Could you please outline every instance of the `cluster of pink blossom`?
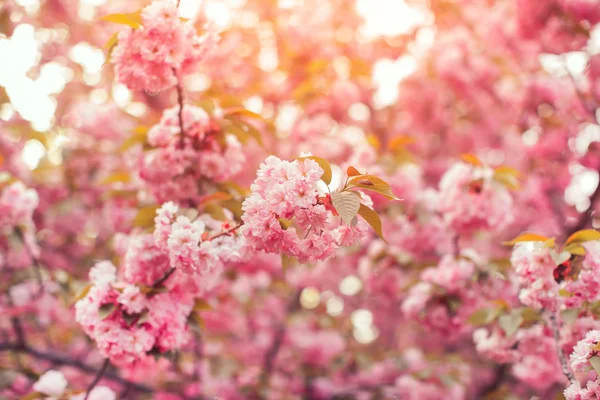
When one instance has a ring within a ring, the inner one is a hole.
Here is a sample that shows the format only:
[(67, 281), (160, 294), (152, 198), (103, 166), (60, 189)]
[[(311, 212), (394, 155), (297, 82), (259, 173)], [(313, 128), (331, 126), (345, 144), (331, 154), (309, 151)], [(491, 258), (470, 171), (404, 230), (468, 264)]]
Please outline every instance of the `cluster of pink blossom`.
[(20, 226), (28, 227), (32, 225), (32, 219), (33, 213), (37, 206), (39, 201), (37, 192), (33, 189), (28, 189), (22, 182), (15, 182), (4, 188), (1, 193), (0, 198), (0, 227), (5, 228), (7, 227), (12, 228)]
[(530, 328), (521, 330), (517, 333), (516, 337), (518, 345), (519, 357), (517, 361), (512, 365), (512, 372), (517, 379), (523, 382), (541, 392), (551, 387), (555, 384), (564, 384), (565, 378), (556, 352), (547, 350), (557, 345), (549, 326), (537, 325)]
[(569, 308), (577, 308), (582, 306), (586, 303), (593, 303), (600, 300), (600, 241), (590, 241), (582, 244), (585, 250), (585, 256), (573, 257), (575, 259), (580, 258), (580, 263), (569, 260), (567, 266), (571, 268), (570, 275), (576, 275), (576, 280), (574, 276), (566, 276), (566, 280), (561, 285), (568, 296), (564, 300), (565, 306)]
[(139, 29), (130, 29), (120, 32), (118, 36), (118, 44), (112, 53), (111, 61), (115, 66), (118, 80), (133, 90), (145, 90), (152, 93), (160, 91), (173, 87), (183, 75), (196, 72), (200, 63), (205, 60), (210, 52), (216, 45), (218, 38), (218, 34), (212, 27), (208, 27), (205, 33), (200, 37), (191, 23), (182, 21), (179, 16), (179, 12), (175, 4), (169, 1), (155, 1), (141, 11), (142, 25)]
[[(600, 398), (600, 383), (596, 372), (590, 372), (592, 368), (591, 358), (600, 356), (600, 349), (599, 345), (600, 339), (600, 331), (596, 330), (591, 330), (574, 346), (572, 354), (570, 356), (570, 365), (573, 371), (579, 376), (588, 378), (587, 383), (584, 389), (577, 379), (563, 392), (567, 400), (591, 400)], [(594, 373), (594, 377), (590, 376)]]
[(559, 284), (554, 280), (553, 272), (557, 266), (551, 254), (552, 249), (540, 242), (528, 242), (516, 245), (511, 256), (511, 263), (514, 268), (515, 273), (522, 288), (519, 294), (520, 301), (525, 305), (538, 309), (542, 309), (557, 310)]
[[(295, 257), (302, 263), (311, 263), (329, 258), (339, 246), (346, 246), (357, 242), (363, 235), (367, 228), (366, 223), (359, 221), (356, 226), (342, 225), (336, 217), (335, 209), (331, 206), (331, 196), (327, 194), (320, 194), (317, 185), (324, 171), (315, 160), (307, 158), (290, 162), (270, 155), (260, 167), (251, 188), (252, 193), (243, 203), (244, 214), (242, 232), (251, 248), (268, 252), (284, 254)], [(300, 229), (286, 228), (282, 220), (294, 221)], [(363, 194), (363, 201), (368, 200)]]
[[(24, 268), (30, 266), (33, 258), (39, 256), (39, 247), (35, 240), (35, 234), (36, 232), (33, 217), (34, 210), (38, 207), (38, 193), (33, 189), (28, 189), (22, 182), (15, 182), (5, 187), (0, 194), (0, 268), (7, 266), (17, 268)], [(16, 237), (16, 240), (9, 240), (10, 236)]]
[(473, 292), (469, 290), (476, 268), (474, 263), (470, 260), (462, 259), (456, 259), (452, 256), (448, 255), (442, 258), (438, 266), (426, 269), (420, 274), (421, 281), (411, 288), (401, 307), (404, 314), (409, 318), (419, 320), (425, 325), (448, 336), (460, 336), (473, 329), (466, 321), (470, 314), (474, 311), (477, 304), (477, 298)]
[(103, 261), (95, 265), (90, 272), (91, 287), (85, 297), (76, 302), (76, 319), (88, 335), (95, 340), (102, 355), (115, 364), (124, 366), (133, 364), (147, 357), (152, 350), (161, 353), (178, 348), (187, 342), (189, 338), (187, 318), (193, 307), (193, 302), (188, 298), (167, 292), (163, 293), (144, 292), (137, 286), (117, 280), (117, 268), (108, 261)]
[(598, 272), (600, 265), (600, 241), (589, 241), (582, 244), (585, 254), (584, 256), (573, 255), (565, 251), (558, 253), (553, 249), (541, 242), (530, 242), (517, 245), (512, 253), (511, 260), (515, 273), (522, 288), (519, 297), (522, 303), (537, 309), (543, 308), (555, 311), (560, 303), (569, 308), (579, 308), (586, 302), (592, 303), (600, 300), (600, 294)]
[(587, 373), (592, 368), (592, 364), (590, 362), (590, 358), (600, 355), (600, 348), (596, 348), (600, 340), (600, 331), (596, 330), (588, 331), (584, 338), (577, 343), (573, 349), (573, 352), (570, 356), (570, 365), (573, 371), (580, 373)]
[(507, 363), (514, 362), (519, 358), (519, 353), (514, 347), (516, 343), (516, 338), (512, 337), (507, 337), (503, 331), (499, 328), (491, 330), (484, 328), (478, 328), (473, 333), (473, 342), (478, 353), (498, 363)]
[(173, 202), (167, 202), (156, 212), (154, 237), (156, 245), (168, 255), (171, 267), (190, 275), (197, 274), (201, 276), (218, 275), (222, 269), (223, 262), (233, 262), (239, 260), (243, 241), (233, 237), (234, 229), (224, 232), (227, 234), (210, 237), (204, 221), (199, 218), (192, 222), (187, 216), (181, 215), (177, 216), (179, 209)]
[(597, 378), (596, 380), (589, 380), (587, 383), (585, 388), (582, 388), (581, 383), (577, 381), (573, 383), (564, 391), (564, 395), (566, 400), (596, 400), (600, 398), (600, 382)]
[(495, 231), (500, 231), (506, 227), (513, 221), (512, 208), (513, 200), (506, 187), (493, 180), (493, 169), (475, 166), (460, 162), (454, 165), (441, 178), (439, 186), (439, 209), (449, 227), (459, 234), (469, 234), (477, 230), (493, 229)]
[(303, 364), (313, 366), (327, 367), (330, 362), (344, 351), (346, 344), (344, 338), (336, 331), (319, 330), (315, 331), (307, 329), (295, 329), (290, 336), (291, 344), (301, 352), (302, 356)]
[(179, 121), (179, 106), (165, 110), (159, 123), (151, 128), (148, 133), (148, 142), (154, 148), (141, 154), (138, 167), (139, 175), (151, 190), (158, 202), (173, 201), (197, 200), (202, 189), (202, 181), (222, 182), (239, 172), (242, 168), (246, 159), (242, 151), (241, 145), (235, 136), (223, 132), (216, 120), (200, 107), (184, 105), (182, 115), (182, 121)]

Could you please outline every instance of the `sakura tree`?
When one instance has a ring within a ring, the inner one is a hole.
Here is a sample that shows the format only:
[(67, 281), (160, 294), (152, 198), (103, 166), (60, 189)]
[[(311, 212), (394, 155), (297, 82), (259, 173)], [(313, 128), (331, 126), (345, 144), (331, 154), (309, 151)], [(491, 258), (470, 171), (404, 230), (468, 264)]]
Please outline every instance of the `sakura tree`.
[(600, 0), (3, 0), (0, 8), (0, 399), (101, 400), (124, 399), (415, 399), (600, 399), (600, 230), (597, 208), (600, 204)]

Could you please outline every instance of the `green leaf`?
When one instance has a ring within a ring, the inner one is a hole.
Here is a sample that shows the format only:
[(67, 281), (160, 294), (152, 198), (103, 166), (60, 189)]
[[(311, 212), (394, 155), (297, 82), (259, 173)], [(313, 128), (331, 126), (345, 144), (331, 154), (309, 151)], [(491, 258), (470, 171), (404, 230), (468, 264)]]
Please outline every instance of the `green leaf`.
[(211, 305), (204, 300), (202, 299), (197, 299), (195, 302), (193, 310), (197, 312), (201, 311), (212, 310), (213, 308)]
[(216, 192), (209, 195), (202, 197), (200, 201), (199, 200), (199, 205), (204, 205), (212, 203), (224, 201), (232, 199), (232, 197), (230, 194), (223, 192)]
[(75, 298), (74, 297), (73, 303), (75, 303), (84, 298), (85, 298), (88, 293), (92, 287), (93, 285), (91, 284), (89, 284), (83, 288)]
[(513, 239), (509, 241), (503, 242), (503, 245), (514, 245), (518, 243), (525, 242), (546, 242), (552, 239), (545, 236), (533, 233), (526, 233), (520, 235)]
[(385, 241), (382, 230), (382, 222), (378, 214), (372, 209), (360, 203), (360, 207), (358, 213), (375, 231), (379, 237)]
[(524, 320), (525, 323), (529, 323), (536, 322), (540, 319), (540, 313), (536, 310), (532, 308), (528, 307), (526, 307), (521, 309), (521, 315), (523, 316)]
[(32, 392), (24, 396), (20, 397), (20, 400), (29, 400), (44, 399), (47, 397), (44, 393), (38, 392)]
[(214, 219), (221, 221), (223, 221), (227, 220), (227, 217), (224, 211), (223, 207), (215, 203), (207, 203), (209, 204), (205, 204), (202, 211), (210, 216)]
[(465, 153), (460, 155), (460, 159), (466, 163), (467, 163), (474, 166), (482, 166), (483, 164), (478, 157), (472, 154), (468, 153)]
[(400, 135), (392, 139), (388, 144), (388, 149), (394, 152), (396, 152), (403, 151), (406, 147), (406, 146), (411, 144), (415, 142), (415, 140), (413, 137), (405, 135)]
[(564, 323), (569, 325), (574, 322), (577, 318), (579, 314), (579, 310), (575, 309), (566, 309), (568, 310), (563, 310), (561, 313), (561, 317)]
[(136, 12), (132, 13), (120, 14), (122, 13), (115, 14), (111, 14), (100, 17), (100, 20), (120, 24), (127, 25), (135, 29), (139, 29), (142, 25), (141, 16), (140, 12)]
[(562, 288), (560, 289), (559, 289), (558, 293), (560, 297), (571, 297), (574, 295), (566, 290), (567, 289)]
[(200, 107), (204, 109), (208, 114), (212, 116), (216, 108), (216, 106), (213, 100), (209, 98), (198, 101), (196, 104)]
[(589, 241), (600, 240), (600, 232), (596, 230), (592, 229), (587, 229), (585, 230), (581, 230), (572, 234), (566, 241), (565, 244), (580, 243)]
[(263, 120), (262, 116), (258, 114), (244, 108), (240, 107), (236, 107), (225, 111), (226, 118), (230, 116), (236, 115), (241, 116), (249, 117), (254, 119)]
[(118, 42), (118, 32), (117, 32), (110, 37), (105, 46), (106, 50), (106, 55), (104, 64), (110, 62), (111, 56), (114, 49), (117, 46)]
[(98, 311), (98, 314), (101, 320), (103, 320), (109, 317), (116, 309), (116, 307), (114, 303), (110, 303), (100, 306), (100, 307)]
[(596, 372), (596, 373), (600, 374), (600, 357), (598, 356), (594, 356), (589, 359), (590, 363)]
[(587, 253), (584, 247), (578, 243), (571, 243), (564, 248), (564, 250), (574, 255), (583, 256)]
[(133, 219), (132, 224), (134, 227), (147, 228), (154, 226), (154, 217), (155, 219), (157, 209), (161, 206), (158, 205), (154, 205), (141, 208)]
[(232, 121), (223, 121), (223, 128), (225, 132), (234, 135), (238, 139), (241, 144), (247, 144), (251, 137), (250, 133), (245, 131), (241, 126), (237, 124)]
[(499, 325), (504, 331), (507, 337), (509, 337), (516, 333), (518, 329), (524, 321), (524, 319), (520, 311), (517, 310), (505, 315), (500, 316), (498, 320)]
[(278, 220), (282, 229), (285, 230), (289, 229), (293, 224), (293, 221), (288, 219), (282, 218), (278, 218)]
[(103, 179), (100, 183), (101, 185), (105, 185), (118, 182), (125, 183), (130, 182), (131, 178), (129, 174), (126, 172), (116, 172), (112, 174)]
[(468, 317), (467, 322), (473, 325), (479, 326), (480, 325), (484, 325), (488, 324), (492, 322), (502, 313), (502, 309), (498, 307), (496, 308), (484, 308), (477, 310)]
[(389, 184), (383, 180), (373, 175), (363, 175), (352, 178), (348, 183), (348, 188), (359, 188), (375, 192), (380, 194), (391, 200), (399, 200), (393, 193)]
[(331, 193), (332, 203), (338, 213), (342, 219), (346, 224), (351, 224), (351, 221), (355, 218), (359, 211), (361, 205), (360, 200), (357, 196), (351, 193), (352, 192), (335, 192)]
[(295, 257), (287, 255), (288, 254), (282, 254), (281, 259), (282, 269), (284, 273), (292, 266), (298, 261)]
[(134, 129), (133, 134), (123, 141), (120, 147), (120, 152), (124, 152), (130, 148), (137, 144), (144, 144), (146, 143), (148, 128), (144, 126), (139, 126)]
[(322, 158), (314, 156), (308, 156), (306, 157), (302, 157), (298, 158), (299, 160), (310, 159), (318, 163), (319, 165), (323, 170), (324, 171), (322, 177), (321, 175), (321, 180), (327, 184), (328, 186), (331, 182), (332, 176), (332, 170), (330, 165), (328, 161)]
[(137, 321), (140, 315), (138, 314), (129, 314), (125, 312), (123, 312), (122, 315), (123, 319), (129, 327), (135, 322)]
[(509, 189), (513, 190), (517, 190), (520, 188), (518, 171), (508, 167), (500, 167), (495, 170), (494, 174), (493, 179), (503, 185)]
[(262, 135), (257, 128), (253, 125), (242, 120), (237, 120), (233, 123), (239, 126), (246, 132), (262, 147), (264, 147), (264, 144), (262, 139)]

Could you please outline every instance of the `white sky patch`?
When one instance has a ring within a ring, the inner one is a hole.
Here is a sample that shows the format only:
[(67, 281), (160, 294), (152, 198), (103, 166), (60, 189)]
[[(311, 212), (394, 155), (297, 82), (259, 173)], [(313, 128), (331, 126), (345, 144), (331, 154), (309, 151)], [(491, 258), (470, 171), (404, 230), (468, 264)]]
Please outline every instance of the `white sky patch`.
[(356, 0), (356, 11), (365, 19), (365, 23), (362, 28), (362, 32), (366, 37), (371, 38), (381, 36), (395, 36), (403, 34), (422, 24), (426, 21), (426, 16), (421, 12), (407, 5), (404, 0)]
[(20, 24), (15, 28), (12, 38), (0, 39), (0, 59), (11, 61), (0, 63), (0, 86), (4, 87), (15, 111), (19, 113), (22, 118), (30, 122), (33, 128), (39, 131), (49, 130), (52, 126), (57, 103), (52, 95), (61, 92), (68, 81), (72, 79), (73, 74), (70, 69), (56, 62), (49, 62), (41, 67), (38, 78), (34, 80), (27, 76), (27, 72), (38, 64), (40, 57), (40, 45), (37, 39), (34, 27), (27, 24)]
[(397, 60), (385, 59), (378, 60), (374, 66), (372, 80), (377, 90), (374, 96), (374, 100), (376, 108), (383, 108), (392, 105), (398, 100), (399, 94), (399, 86), (400, 82), (411, 74), (417, 69), (418, 65), (417, 60), (413, 57), (408, 55), (398, 58)]

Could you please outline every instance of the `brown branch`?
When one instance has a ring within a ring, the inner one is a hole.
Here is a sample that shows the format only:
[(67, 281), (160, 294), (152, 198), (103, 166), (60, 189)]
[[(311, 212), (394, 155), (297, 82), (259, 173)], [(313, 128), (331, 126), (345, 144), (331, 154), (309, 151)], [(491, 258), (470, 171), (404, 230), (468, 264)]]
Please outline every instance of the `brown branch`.
[(29, 246), (26, 241), (24, 232), (20, 227), (16, 227), (15, 232), (17, 236), (21, 242), (25, 251), (32, 261), (33, 263), (34, 271), (39, 287), (38, 291), (35, 298), (37, 298), (43, 294), (44, 290), (44, 286), (41, 271), (41, 267), (40, 263), (38, 259), (33, 253), (33, 252)]
[(494, 379), (480, 390), (480, 395), (476, 398), (485, 398), (489, 395), (493, 393), (498, 389), (499, 389), (502, 383), (506, 377), (508, 372), (508, 364), (500, 364), (495, 369)]
[[(261, 384), (264, 388), (268, 387), (271, 374), (272, 374), (275, 359), (283, 343), (283, 339), (287, 329), (285, 318), (281, 322), (276, 332), (272, 343), (265, 356), (263, 363), (261, 377)], [(286, 317), (298, 309), (299, 305), (300, 295), (303, 289), (299, 289), (294, 294), (290, 300), (286, 309)]]
[(571, 384), (575, 382), (575, 379), (572, 373), (569, 369), (567, 361), (564, 353), (562, 348), (560, 344), (560, 335), (558, 323), (556, 315), (553, 311), (549, 311), (548, 316), (550, 324), (549, 325), (552, 331), (555, 340), (557, 353), (562, 370), (563, 373), (568, 380)]
[(97, 384), (102, 378), (108, 368), (110, 364), (110, 362), (108, 358), (106, 358), (101, 368), (96, 375), (94, 379), (90, 384), (87, 389), (86, 394), (83, 400), (87, 400), (91, 392)]
[(153, 288), (157, 288), (163, 284), (175, 271), (176, 269), (172, 267), (160, 278), (153, 283), (151, 287)]
[[(12, 343), (0, 343), (0, 352), (5, 351), (14, 351), (14, 352), (27, 354), (35, 358), (48, 361), (58, 365), (70, 366), (88, 374), (93, 374), (97, 375), (99, 371), (98, 369), (80, 360), (70, 358), (60, 354), (48, 351), (46, 352), (33, 348), (26, 344)], [(114, 372), (108, 371), (103, 375), (108, 379), (141, 392), (150, 393), (155, 392), (151, 387), (124, 379)]]
[(23, 328), (21, 323), (17, 316), (11, 318), (11, 323), (16, 336), (17, 343), (20, 345), (24, 345), (25, 343), (25, 337)]
[(184, 97), (183, 89), (180, 82), (178, 73), (176, 69), (173, 69), (173, 73), (174, 73), (177, 79), (176, 89), (178, 105), (179, 105), (178, 116), (179, 125), (180, 131), (180, 145), (183, 150), (185, 143), (185, 133), (183, 117)]

